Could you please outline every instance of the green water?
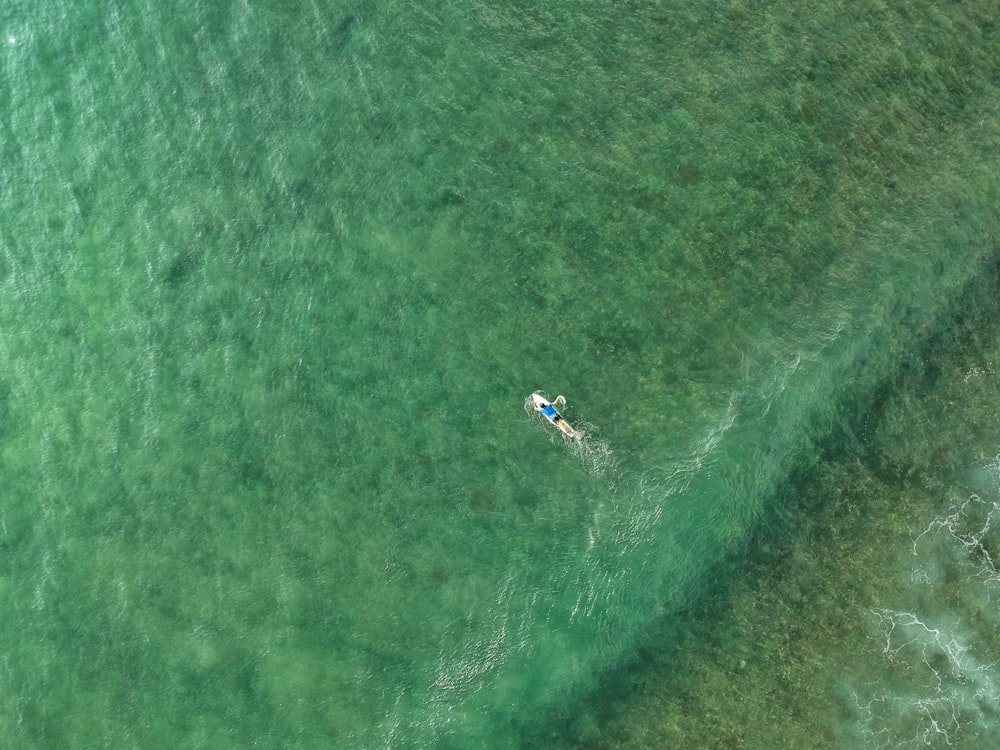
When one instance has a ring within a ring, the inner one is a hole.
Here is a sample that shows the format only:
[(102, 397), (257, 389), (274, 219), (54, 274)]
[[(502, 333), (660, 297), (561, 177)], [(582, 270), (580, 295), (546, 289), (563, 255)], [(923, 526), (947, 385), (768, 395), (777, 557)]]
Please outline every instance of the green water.
[[(691, 664), (656, 681), (692, 685), (712, 640), (690, 637), (691, 610), (757, 581), (761, 566), (736, 575), (726, 564), (772, 528), (776, 544), (808, 523), (790, 518), (783, 487), (835, 460), (843, 424), (856, 424), (875, 393), (908, 386), (901, 373), (920, 371), (923, 346), (990, 299), (969, 291), (996, 256), (1000, 80), (995, 24), (986, 3), (789, 7), (760, 3), (697, 6), (595, 1), (557, 4), (263, 2), (12, 4), (0, 21), (0, 442), (3, 652), (0, 656), (0, 743), (5, 747), (522, 747), (545, 741), (609, 743), (591, 709), (645, 651), (683, 642)], [(521, 406), (534, 389), (567, 395), (566, 415), (586, 436), (569, 445)], [(632, 738), (658, 726), (641, 718)]]
[(995, 705), (1000, 691), (1000, 673), (996, 672), (1000, 546), (1000, 437), (994, 407), (998, 393), (998, 278), (994, 269), (964, 301), (981, 312), (962, 315), (919, 350), (923, 361), (873, 399), (856, 423), (839, 436), (821, 465), (785, 485), (778, 502), (787, 516), (767, 522), (750, 553), (730, 559), (722, 571), (729, 585), (653, 629), (633, 666), (606, 684), (604, 706), (590, 705), (584, 721), (566, 719), (577, 745), (615, 748), (664, 747), (967, 748), (993, 747), (999, 739)]

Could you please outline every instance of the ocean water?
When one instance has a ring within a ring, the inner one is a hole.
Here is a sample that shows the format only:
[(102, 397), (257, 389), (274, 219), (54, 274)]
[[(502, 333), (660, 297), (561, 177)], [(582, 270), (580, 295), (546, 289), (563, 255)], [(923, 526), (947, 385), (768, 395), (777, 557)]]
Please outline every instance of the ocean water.
[[(996, 587), (997, 441), (986, 416), (996, 389), (990, 345), (1000, 199), (1000, 53), (989, 3), (790, 7), (771, 4), (318, 2), (14, 3), (0, 17), (0, 560), (0, 747), (232, 747), (457, 748), (709, 746), (873, 746), (979, 741), (994, 731)], [(803, 534), (826, 539), (875, 580), (899, 583), (841, 603), (838, 578), (813, 577)], [(566, 416), (584, 435), (570, 444), (523, 406), (531, 391), (567, 395)], [(798, 726), (778, 727), (783, 693), (764, 689), (776, 681), (788, 694), (819, 695)], [(877, 653), (857, 668), (851, 640), (832, 642), (819, 623), (830, 617)], [(932, 454), (949, 472), (918, 490), (908, 463)], [(765, 659), (748, 646), (747, 633), (786, 635), (782, 658)], [(965, 394), (954, 371), (980, 385), (961, 420), (933, 429)], [(836, 520), (875, 495), (869, 524)], [(985, 427), (968, 443), (955, 435), (976, 415)], [(711, 695), (729, 695), (730, 717), (712, 710)]]
[(999, 740), (997, 716), (997, 546), (1000, 518), (997, 448), (1000, 428), (996, 415), (998, 340), (997, 276), (993, 270), (967, 301), (981, 303), (978, 312), (961, 314), (920, 350), (922, 361), (873, 398), (814, 469), (790, 480), (777, 496), (784, 519), (770, 519), (754, 537), (753, 551), (733, 558), (716, 574), (728, 579), (725, 595), (689, 607), (682, 615), (653, 627), (641, 651), (642, 665), (606, 685), (607, 707), (593, 708), (577, 735), (596, 747), (692, 746), (701, 747), (991, 748)]

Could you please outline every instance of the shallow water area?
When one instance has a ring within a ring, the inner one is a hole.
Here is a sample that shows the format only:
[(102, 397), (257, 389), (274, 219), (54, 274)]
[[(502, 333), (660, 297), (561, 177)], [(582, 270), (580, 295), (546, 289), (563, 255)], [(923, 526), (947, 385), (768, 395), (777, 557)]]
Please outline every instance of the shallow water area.
[[(728, 582), (716, 596), (651, 630), (651, 642), (642, 651), (645, 663), (612, 681), (604, 697), (617, 703), (605, 714), (591, 705), (592, 716), (607, 716), (578, 731), (610, 747), (640, 747), (652, 737), (662, 743), (701, 747), (719, 737), (736, 746), (765, 747), (789, 743), (804, 747), (971, 748), (995, 745), (997, 670), (997, 570), (993, 552), (998, 529), (997, 426), (993, 408), (999, 384), (991, 364), (997, 356), (995, 305), (983, 305), (922, 349), (922, 361), (855, 425), (857, 433), (784, 490), (782, 504), (795, 509), (794, 531), (775, 519), (758, 534), (752, 552), (729, 562), (717, 575)], [(995, 298), (995, 281), (983, 280), (981, 300)]]
[[(16, 747), (191, 747), (514, 748), (601, 731), (583, 719), (610, 674), (633, 660), (665, 620), (668, 633), (716, 595), (717, 572), (788, 507), (777, 499), (789, 476), (824, 464), (844, 423), (918, 357), (919, 347), (969, 307), (966, 291), (996, 259), (996, 43), (977, 6), (876, 8), (871, 24), (832, 8), (664, 8), (654, 3), (561, 5), (187, 2), (168, 10), (146, 0), (120, 0), (88, 8), (15, 2), (1, 26), (0, 130), (0, 472), (8, 498), (0, 509), (2, 617), (19, 639), (0, 659), (0, 745)], [(935, 668), (941, 659), (898, 647), (892, 633), (920, 631), (904, 600), (868, 626), (902, 661)], [(568, 395), (565, 415), (581, 436), (570, 442), (519, 402), (535, 387)], [(974, 664), (943, 653), (961, 682), (981, 673)], [(949, 549), (940, 523), (917, 546)], [(858, 687), (858, 705), (883, 705)]]

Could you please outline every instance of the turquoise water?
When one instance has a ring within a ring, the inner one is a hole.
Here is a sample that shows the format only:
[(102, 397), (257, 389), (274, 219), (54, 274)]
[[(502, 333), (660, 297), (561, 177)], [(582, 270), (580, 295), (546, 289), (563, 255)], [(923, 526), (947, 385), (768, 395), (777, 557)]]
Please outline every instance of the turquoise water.
[[(746, 585), (727, 565), (766, 531), (801, 527), (780, 497), (790, 478), (821, 470), (875, 397), (923, 366), (923, 345), (990, 298), (968, 293), (996, 257), (998, 41), (986, 6), (790, 10), (764, 4), (677, 7), (592, 1), (583, 4), (231, 3), (14, 4), (0, 20), (2, 79), (0, 186), (0, 441), (3, 631), (17, 636), (0, 657), (0, 742), (6, 747), (274, 747), (515, 748), (538, 742), (612, 743), (591, 716), (619, 673), (668, 634), (688, 631), (691, 610)], [(567, 444), (522, 405), (533, 390), (567, 395), (566, 416), (585, 436)], [(693, 663), (659, 679), (693, 683), (708, 640), (684, 640)], [(880, 736), (863, 715), (833, 738)]]
[(644, 664), (605, 686), (606, 707), (590, 706), (591, 718), (575, 728), (579, 745), (605, 747), (672, 746), (907, 748), (992, 747), (998, 742), (996, 642), (999, 526), (997, 456), (1000, 439), (996, 418), (998, 339), (997, 277), (995, 268), (973, 287), (963, 303), (967, 310), (920, 348), (920, 362), (873, 399), (854, 424), (845, 422), (823, 461), (779, 490), (772, 517), (754, 537), (753, 551), (728, 561), (715, 575), (726, 582), (719, 593), (652, 627), (640, 654)]

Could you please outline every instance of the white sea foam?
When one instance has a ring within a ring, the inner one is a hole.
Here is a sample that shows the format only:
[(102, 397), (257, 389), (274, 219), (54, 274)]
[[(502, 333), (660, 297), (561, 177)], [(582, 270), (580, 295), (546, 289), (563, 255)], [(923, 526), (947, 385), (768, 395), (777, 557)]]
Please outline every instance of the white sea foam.
[(953, 504), (946, 514), (931, 521), (925, 529), (913, 539), (913, 555), (919, 562), (914, 566), (913, 579), (918, 582), (928, 584), (934, 580), (927, 568), (938, 561), (926, 551), (933, 545), (949, 547), (955, 552), (961, 553), (968, 569), (987, 585), (987, 594), (991, 601), (995, 593), (994, 589), (1000, 582), (994, 551), (985, 543), (988, 536), (1000, 527), (1000, 502), (985, 499), (973, 492), (964, 502)]
[[(908, 584), (901, 586), (898, 608), (888, 607), (870, 610), (870, 632), (882, 645), (886, 676), (853, 692), (861, 736), (868, 747), (888, 748), (964, 746), (974, 738), (977, 747), (995, 746), (1000, 739), (1000, 658), (993, 637), (1000, 614), (997, 595), (1000, 581), (988, 538), (1000, 529), (1000, 504), (974, 493), (951, 506), (912, 538), (907, 564), (912, 569)], [(1000, 470), (1000, 460), (987, 469), (997, 487)]]
[(995, 721), (996, 706), (1000, 705), (1000, 679), (995, 664), (983, 662), (976, 654), (984, 649), (975, 636), (959, 621), (946, 622), (948, 615), (930, 617), (907, 611), (879, 609), (872, 611), (875, 632), (882, 641), (882, 653), (894, 673), (901, 672), (902, 680), (883, 680), (855, 693), (854, 700), (860, 715), (863, 736), (868, 746), (890, 748), (951, 746), (962, 738), (968, 725), (988, 726)]

